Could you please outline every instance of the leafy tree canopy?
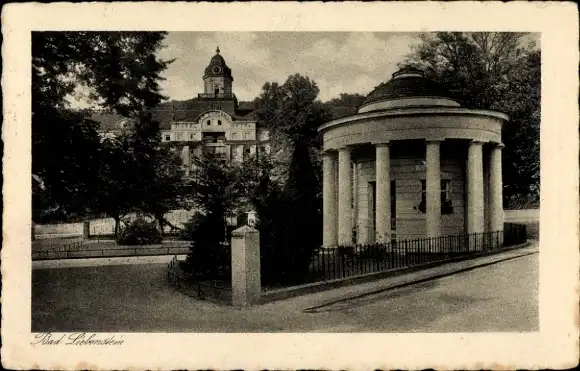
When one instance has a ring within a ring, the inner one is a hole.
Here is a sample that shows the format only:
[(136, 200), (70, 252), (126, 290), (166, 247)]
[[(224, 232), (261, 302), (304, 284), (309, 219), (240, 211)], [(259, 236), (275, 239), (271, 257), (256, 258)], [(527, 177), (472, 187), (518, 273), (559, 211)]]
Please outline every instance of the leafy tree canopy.
[(299, 74), (295, 74), (288, 77), (285, 83), (281, 86), (276, 83), (266, 83), (260, 96), (257, 100), (257, 112), (258, 120), (272, 130), (272, 136), (291, 142), (302, 141), (318, 146), (320, 143), (316, 141), (317, 137), (317, 128), (323, 123), (330, 119), (329, 113), (325, 110), (323, 105), (318, 99), (319, 89), (316, 83), (308, 78)]
[[(158, 127), (150, 118), (148, 111), (163, 99), (159, 86), (160, 74), (171, 61), (160, 61), (155, 54), (166, 34), (159, 32), (32, 32), (32, 173), (45, 184), (43, 190), (36, 189), (33, 198), (33, 215), (37, 217), (49, 210), (60, 210), (64, 217), (110, 207), (97, 205), (104, 202), (99, 195), (105, 186), (104, 174), (99, 172), (105, 159), (111, 158), (106, 152), (110, 148), (101, 142), (98, 124), (85, 119), (89, 112), (71, 109), (68, 98), (83, 92), (88, 94), (87, 98), (105, 109), (112, 110), (122, 115), (135, 118), (136, 123), (131, 147), (146, 157), (151, 157), (151, 150), (155, 145), (154, 138), (158, 133)], [(107, 172), (116, 167), (116, 163)]]

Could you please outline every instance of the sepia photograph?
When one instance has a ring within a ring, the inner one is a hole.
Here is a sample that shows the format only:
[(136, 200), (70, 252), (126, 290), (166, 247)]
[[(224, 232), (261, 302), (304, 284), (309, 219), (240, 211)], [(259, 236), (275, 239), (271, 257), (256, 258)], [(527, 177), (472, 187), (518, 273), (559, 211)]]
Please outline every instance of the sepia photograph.
[[(541, 52), (538, 34), (509, 32), (364, 33), (327, 32), (33, 32), (32, 37), (32, 261), (32, 331), (37, 332), (376, 332), (443, 332), (536, 331), (538, 327), (539, 134), (540, 130)], [(253, 307), (241, 312), (235, 307)]]
[[(85, 17), (64, 27), (28, 25), (6, 29), (2, 89), (20, 100), (5, 101), (4, 206), (3, 232), (7, 248), (2, 250), (2, 337), (14, 336), (2, 356), (17, 365), (43, 369), (206, 368), (218, 369), (283, 367), (281, 363), (260, 363), (262, 355), (313, 353), (307, 364), (283, 355), (286, 367), (340, 369), (371, 368), (552, 368), (559, 363), (526, 363), (518, 348), (531, 353), (546, 349), (547, 330), (561, 347), (560, 365), (577, 362), (578, 308), (578, 106), (567, 94), (577, 90), (577, 78), (567, 90), (553, 67), (566, 58), (554, 52), (553, 39), (579, 31), (550, 32), (538, 27), (476, 27), (449, 16), (450, 27), (429, 17), (427, 6), (422, 20), (403, 27), (381, 25), (377, 12), (366, 29), (353, 22), (366, 12), (363, 4), (312, 4), (313, 14), (298, 8), (248, 4), (197, 4), (171, 22), (171, 7), (159, 7), (159, 23), (152, 9), (140, 4), (126, 26), (112, 21), (122, 13), (105, 7), (90, 28)], [(336, 15), (343, 5), (354, 11), (335, 26), (308, 27), (312, 14)], [(6, 52), (15, 45), (14, 32), (27, 36), (19, 62)], [(570, 308), (559, 307), (546, 294), (566, 298), (577, 290)], [(327, 365), (328, 357), (348, 354), (350, 348), (358, 358)], [(244, 15), (262, 9), (264, 17), (255, 28)], [(233, 20), (212, 30), (210, 18)], [(578, 66), (578, 50), (574, 50), (566, 66)], [(500, 19), (505, 23), (514, 9), (505, 7)], [(234, 6), (244, 20), (235, 27)], [(386, 348), (392, 360), (377, 361)], [(76, 3), (61, 9), (77, 14)], [(113, 365), (113, 354), (128, 356)], [(16, 348), (33, 351), (27, 359)], [(188, 26), (187, 13), (198, 23)], [(538, 7), (529, 12), (541, 18)]]

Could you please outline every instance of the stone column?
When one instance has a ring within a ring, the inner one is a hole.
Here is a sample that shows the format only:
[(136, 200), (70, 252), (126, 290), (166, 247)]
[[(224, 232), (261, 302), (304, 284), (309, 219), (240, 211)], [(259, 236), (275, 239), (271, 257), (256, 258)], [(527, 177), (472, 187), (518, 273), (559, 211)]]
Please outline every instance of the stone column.
[(468, 151), (467, 168), (467, 233), (480, 233), (484, 231), (484, 203), (483, 170), (482, 142), (472, 141), (469, 145)]
[(440, 163), (440, 145), (441, 141), (427, 141), (426, 145), (426, 227), (427, 237), (436, 237), (441, 235), (441, 186)]
[(260, 258), (260, 244), (259, 233), (257, 230), (247, 226), (236, 229), (232, 232), (231, 249), (231, 271), (232, 293), (232, 305), (237, 306), (246, 306), (259, 303), (261, 295)]
[(356, 239), (358, 239), (358, 214), (359, 206), (358, 208), (359, 194), (359, 184), (358, 180), (359, 174), (359, 164), (353, 161), (353, 206), (352, 215), (353, 225), (357, 235)]
[(390, 185), (390, 148), (388, 143), (375, 144), (376, 150), (375, 172), (376, 176), (376, 217), (375, 215), (376, 223), (375, 229), (376, 231), (376, 242), (383, 243), (390, 241), (391, 224)]
[(498, 144), (491, 149), (489, 163), (489, 186), (490, 190), (489, 195), (489, 205), (490, 231), (499, 231), (503, 230), (504, 217), (503, 208), (503, 203), (502, 196), (503, 198), (502, 169), (502, 158), (501, 149), (504, 147), (503, 144)]
[(332, 153), (326, 152), (323, 155), (323, 247), (328, 248), (334, 247), (338, 245), (337, 229), (338, 225), (337, 192), (336, 155)]
[(352, 176), (351, 153), (351, 149), (347, 147), (339, 149), (338, 154), (338, 245), (348, 245), (352, 244)]

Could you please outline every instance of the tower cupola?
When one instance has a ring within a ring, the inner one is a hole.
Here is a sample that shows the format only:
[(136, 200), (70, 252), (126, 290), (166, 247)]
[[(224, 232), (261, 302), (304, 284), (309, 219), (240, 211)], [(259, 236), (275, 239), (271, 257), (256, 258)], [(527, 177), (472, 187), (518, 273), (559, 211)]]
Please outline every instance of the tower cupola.
[(233, 79), (230, 68), (227, 65), (224, 58), (220, 53), (219, 47), (216, 48), (216, 54), (211, 59), (209, 64), (205, 69), (203, 77), (204, 81), (204, 95), (208, 97), (219, 98), (228, 98), (232, 96), (232, 85)]

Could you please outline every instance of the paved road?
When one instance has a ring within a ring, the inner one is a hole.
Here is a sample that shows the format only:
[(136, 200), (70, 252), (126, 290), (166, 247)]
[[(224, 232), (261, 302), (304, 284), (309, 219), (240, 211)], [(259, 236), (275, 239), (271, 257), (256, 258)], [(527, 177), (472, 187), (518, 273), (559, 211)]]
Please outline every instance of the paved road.
[(533, 254), (447, 277), (321, 308), (313, 313), (302, 312), (304, 299), (294, 298), (247, 309), (238, 309), (195, 300), (176, 292), (166, 284), (166, 264), (148, 260), (114, 261), (104, 266), (85, 266), (53, 268), (37, 266), (32, 273), (32, 331), (175, 332), (439, 332), (538, 331), (538, 254)]

